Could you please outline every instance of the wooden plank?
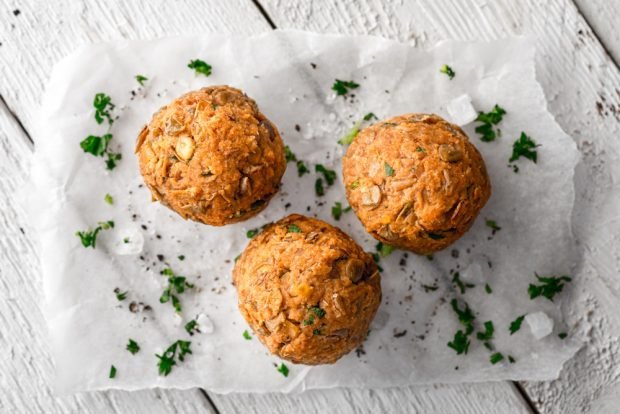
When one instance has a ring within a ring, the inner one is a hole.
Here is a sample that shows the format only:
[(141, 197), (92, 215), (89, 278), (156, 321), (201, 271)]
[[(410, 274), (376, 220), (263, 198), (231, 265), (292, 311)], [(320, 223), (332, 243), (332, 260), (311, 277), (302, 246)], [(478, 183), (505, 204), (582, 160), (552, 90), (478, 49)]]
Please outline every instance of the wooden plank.
[(620, 61), (620, 32), (617, 27), (620, 20), (620, 1), (598, 0), (574, 0), (579, 10), (593, 30), (609, 54), (610, 54), (617, 65)]
[[(573, 413), (602, 411), (615, 412), (620, 402), (620, 367), (614, 363), (620, 353), (616, 332), (620, 326), (620, 317), (615, 310), (620, 296), (620, 284), (616, 275), (620, 269), (620, 246), (617, 237), (620, 232), (617, 210), (620, 200), (617, 183), (620, 177), (620, 142), (616, 139), (620, 134), (620, 73), (571, 0), (529, 1), (504, 1), (465, 0), (390, 2), (375, 0), (310, 2), (288, 2), (279, 0), (261, 2), (277, 27), (357, 34), (373, 34), (428, 46), (442, 39), (451, 38), (464, 40), (491, 39), (520, 34), (533, 36), (537, 47), (537, 76), (547, 96), (549, 108), (565, 131), (575, 139), (583, 155), (583, 163), (577, 169), (574, 232), (583, 249), (584, 257), (573, 287), (575, 295), (574, 305), (568, 310), (572, 323), (571, 333), (585, 336), (587, 343), (577, 357), (567, 363), (558, 381), (522, 384), (540, 411)], [(612, 20), (619, 15), (608, 8)]]
[(42, 301), (41, 284), (35, 250), (35, 242), (28, 224), (28, 218), (18, 205), (16, 194), (24, 187), (31, 153), (21, 130), (4, 105), (0, 105), (0, 148), (3, 155), (0, 164), (0, 241), (0, 347), (3, 351), (3, 356), (0, 360), (0, 413), (42, 413), (51, 414), (72, 412), (91, 413), (124, 411), (131, 412), (167, 413), (175, 410), (190, 412), (213, 412), (198, 390), (174, 391), (147, 390), (132, 393), (120, 391), (114, 391), (59, 397), (54, 396), (52, 388), (53, 380), (53, 363), (48, 351), (45, 324), (39, 305)]

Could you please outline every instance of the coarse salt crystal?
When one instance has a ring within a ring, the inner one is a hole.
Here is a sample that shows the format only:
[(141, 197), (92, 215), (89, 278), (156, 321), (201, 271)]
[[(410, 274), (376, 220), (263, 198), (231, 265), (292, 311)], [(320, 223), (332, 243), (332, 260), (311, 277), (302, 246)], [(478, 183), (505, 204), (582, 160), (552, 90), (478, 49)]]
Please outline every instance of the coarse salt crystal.
[(450, 116), (452, 122), (460, 126), (465, 125), (470, 123), (476, 119), (478, 115), (476, 111), (471, 102), (470, 96), (466, 94), (463, 94), (449, 102), (446, 107), (447, 111)]
[(553, 330), (554, 322), (545, 312), (539, 311), (541, 312), (530, 313), (525, 316), (525, 320), (529, 327), (535, 339), (539, 340), (551, 334)]

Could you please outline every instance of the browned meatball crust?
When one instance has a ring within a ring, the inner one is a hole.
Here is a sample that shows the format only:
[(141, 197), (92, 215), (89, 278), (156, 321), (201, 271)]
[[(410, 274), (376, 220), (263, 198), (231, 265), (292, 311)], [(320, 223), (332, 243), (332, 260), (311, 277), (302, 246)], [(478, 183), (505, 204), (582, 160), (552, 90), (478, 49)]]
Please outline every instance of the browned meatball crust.
[(183, 217), (217, 226), (245, 220), (255, 215), (265, 208), (269, 200), (277, 191), (286, 167), (283, 144), (278, 130), (259, 110), (255, 102), (240, 90), (226, 86), (214, 86), (187, 93), (159, 110), (139, 135), (136, 148), (142, 175), (154, 198), (178, 213)]
[(367, 231), (374, 237), (384, 243), (420, 254), (428, 254), (445, 248), (461, 237), (471, 226), (491, 194), (491, 186), (484, 162), (479, 152), (460, 128), (433, 114), (406, 114), (375, 123), (360, 132), (348, 149), (343, 161), (343, 175), (348, 201)]
[(240, 312), (261, 341), (273, 354), (293, 362), (311, 365), (333, 363), (362, 343), (381, 301), (380, 275), (373, 259), (344, 232), (320, 220), (298, 215), (291, 215), (265, 228), (251, 241), (234, 266), (233, 277), (238, 293)]

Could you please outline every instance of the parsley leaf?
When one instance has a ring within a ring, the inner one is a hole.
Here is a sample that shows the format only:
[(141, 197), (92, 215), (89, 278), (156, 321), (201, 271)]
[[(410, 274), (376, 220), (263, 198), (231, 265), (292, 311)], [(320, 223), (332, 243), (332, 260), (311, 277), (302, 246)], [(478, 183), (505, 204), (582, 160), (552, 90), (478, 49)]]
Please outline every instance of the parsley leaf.
[(293, 153), (289, 146), (285, 146), (285, 157), (287, 162), (295, 162), (297, 167), (298, 172), (298, 176), (300, 177), (307, 173), (309, 173), (309, 170), (303, 161), (297, 159), (296, 155)]
[(194, 318), (184, 325), (184, 329), (187, 331), (190, 336), (194, 334), (198, 329), (198, 324), (196, 320)]
[(248, 331), (249, 330), (245, 330), (243, 333), (243, 335), (244, 339), (249, 340), (253, 339), (252, 338)]
[(359, 87), (360, 85), (353, 81), (345, 81), (336, 79), (331, 89), (335, 91), (338, 96), (346, 95), (349, 91), (349, 89), (355, 89)]
[(446, 64), (443, 64), (440, 69), (440, 72), (446, 74), (449, 78), (450, 80), (454, 78), (455, 74), (455, 73), (451, 67)]
[(327, 168), (320, 164), (315, 165), (315, 171), (322, 174), (326, 181), (328, 185), (329, 186), (333, 185), (335, 181), (336, 177), (336, 172), (333, 170)]
[(448, 342), (447, 346), (455, 350), (458, 355), (467, 354), (469, 348), (470, 342), (467, 335), (461, 330), (458, 330), (455, 334), (453, 341)]
[(187, 67), (194, 70), (196, 74), (202, 74), (206, 76), (211, 76), (212, 66), (205, 62), (199, 59), (194, 59), (196, 60), (191, 60)]
[(119, 153), (113, 153), (108, 150), (109, 143), (113, 137), (110, 133), (99, 136), (89, 135), (79, 143), (84, 152), (89, 153), (95, 156), (100, 157), (107, 156), (106, 165), (109, 170), (115, 169), (116, 161), (119, 161), (123, 156)]
[(381, 242), (377, 243), (375, 247), (377, 252), (378, 252), (381, 257), (386, 257), (390, 255), (395, 249), (395, 247), (394, 247)]
[(391, 176), (394, 174), (394, 170), (386, 161), (384, 164), (384, 168), (386, 176), (390, 177)]
[(126, 348), (132, 355), (135, 355), (140, 349), (140, 347), (137, 342), (130, 338)]
[(317, 178), (315, 182), (315, 191), (317, 196), (322, 196), (326, 193), (325, 192), (323, 185), (323, 181), (321, 178)]
[(487, 341), (492, 339), (493, 338), (494, 330), (494, 326), (492, 321), (485, 321), (484, 324), (485, 331), (483, 332), (478, 332), (477, 335), (477, 339), (483, 341)]
[(113, 365), (111, 365), (109, 373), (109, 378), (112, 379), (116, 377), (117, 370), (115, 366)]
[(491, 294), (493, 292), (491, 286), (489, 284), (485, 284), (485, 291), (487, 294)]
[(114, 203), (113, 197), (110, 194), (106, 194), (104, 198), (104, 201), (109, 204), (111, 205), (115, 204)]
[(510, 334), (512, 335), (518, 331), (521, 327), (523, 321), (525, 317), (525, 315), (521, 315), (511, 322), (509, 328)]
[(287, 232), (290, 233), (300, 233), (302, 232), (300, 228), (297, 225), (293, 224), (289, 224), (287, 227)]
[(297, 161), (297, 157), (296, 156), (292, 151), (288, 145), (286, 145), (284, 149), (285, 149), (285, 158), (287, 162), (296, 161)]
[(115, 288), (114, 291), (116, 298), (118, 301), (122, 301), (126, 299), (129, 291), (121, 292), (119, 288)]
[(473, 322), (475, 318), (474, 314), (469, 307), (467, 303), (464, 304), (464, 308), (461, 310), (459, 307), (457, 299), (452, 299), (451, 304), (453, 309), (457, 315), (460, 322), (466, 329), (466, 334), (468, 335), (472, 333), (474, 329)]
[(144, 82), (148, 80), (148, 78), (140, 74), (135, 76), (136, 81), (142, 86), (144, 86)]
[(277, 367), (277, 371), (281, 373), (284, 377), (288, 377), (289, 373), (289, 370), (287, 366), (283, 363), (282, 363)]
[(314, 314), (321, 319), (326, 315), (326, 311), (322, 309), (318, 306), (313, 306), (308, 309), (309, 311), (310, 312)]
[(178, 340), (171, 345), (170, 345), (162, 355), (155, 355), (159, 360), (158, 365), (159, 371), (159, 375), (167, 376), (171, 371), (173, 366), (176, 365), (176, 357), (180, 362), (184, 361), (186, 354), (193, 354), (190, 348), (191, 342), (189, 341)]
[(519, 139), (516, 140), (513, 144), (513, 151), (509, 161), (510, 162), (516, 161), (519, 157), (524, 157), (536, 163), (537, 161), (537, 156), (536, 147), (538, 146), (529, 136), (522, 132)]
[(452, 280), (452, 282), (456, 284), (459, 289), (461, 294), (465, 293), (467, 288), (472, 288), (476, 286), (473, 284), (463, 282), (460, 278), (460, 273), (458, 272), (454, 272)]
[(374, 113), (370, 112), (371, 113), (367, 113), (363, 118), (364, 121), (369, 121), (374, 118), (376, 120), (378, 120), (378, 118)]
[(551, 277), (543, 277), (535, 274), (536, 277), (541, 284), (540, 285), (530, 284), (528, 288), (528, 292), (531, 300), (537, 297), (542, 296), (552, 301), (555, 295), (563, 290), (565, 283), (563, 282), (570, 282), (572, 279), (568, 276), (565, 275), (557, 277), (549, 276)]
[(94, 249), (96, 246), (96, 240), (97, 236), (100, 231), (109, 229), (114, 228), (114, 221), (108, 221), (106, 222), (99, 222), (97, 227), (94, 230), (78, 231), (74, 234), (80, 238), (82, 245), (86, 248), (91, 247)]
[(492, 229), (492, 233), (495, 234), (496, 232), (501, 230), (501, 227), (498, 226), (495, 220), (487, 219), (485, 221), (486, 226)]
[(94, 98), (93, 105), (95, 109), (95, 119), (98, 124), (102, 124), (105, 117), (110, 125), (114, 122), (109, 111), (114, 109), (114, 105), (111, 101), (111, 97), (103, 93), (97, 93)]
[(489, 142), (494, 141), (497, 136), (499, 136), (500, 132), (499, 130), (496, 131), (493, 126), (497, 124), (502, 121), (503, 117), (506, 113), (504, 109), (500, 107), (496, 104), (490, 112), (486, 113), (480, 111), (476, 121), (483, 124), (475, 127), (475, 131), (481, 135), (480, 139), (484, 142)]
[(122, 158), (122, 154), (118, 153), (114, 153), (108, 152), (107, 154), (106, 167), (108, 170), (112, 170), (116, 167), (117, 163), (118, 160), (119, 162)]
[(164, 290), (159, 300), (161, 304), (171, 302), (176, 312), (180, 313), (182, 309), (181, 306), (180, 301), (175, 294), (181, 294), (185, 292), (185, 288), (192, 288), (195, 286), (187, 282), (185, 276), (179, 276), (175, 274), (170, 268), (165, 268), (161, 273), (168, 277), (168, 286)]
[(359, 180), (358, 180), (354, 181), (354, 182), (350, 184), (350, 189), (357, 189), (359, 186), (360, 185)]
[(246, 237), (249, 239), (253, 238), (255, 236), (259, 233), (259, 230), (257, 229), (251, 229), (246, 232)]
[(343, 213), (347, 213), (353, 209), (350, 206), (343, 209), (342, 207), (342, 203), (340, 202), (335, 202), (335, 205), (332, 207), (331, 212), (334, 219), (338, 221), (341, 217)]
[(504, 359), (504, 355), (499, 352), (496, 352), (490, 356), (490, 363), (494, 365)]

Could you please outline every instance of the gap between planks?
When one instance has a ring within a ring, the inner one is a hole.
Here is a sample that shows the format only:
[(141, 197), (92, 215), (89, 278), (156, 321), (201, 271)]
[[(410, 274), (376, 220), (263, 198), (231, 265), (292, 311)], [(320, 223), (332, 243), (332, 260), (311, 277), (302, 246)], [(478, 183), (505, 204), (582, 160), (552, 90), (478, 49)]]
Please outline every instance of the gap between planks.
[(579, 2), (572, 0), (572, 2), (581, 17), (586, 23), (590, 29), (594, 36), (596, 40), (601, 46), (601, 47), (609, 59), (614, 65), (620, 71), (620, 62), (618, 62), (608, 46), (601, 36), (596, 30), (596, 25), (592, 24), (580, 6)]

